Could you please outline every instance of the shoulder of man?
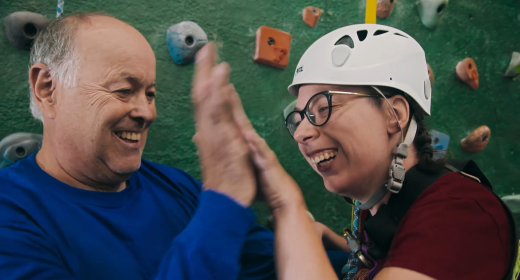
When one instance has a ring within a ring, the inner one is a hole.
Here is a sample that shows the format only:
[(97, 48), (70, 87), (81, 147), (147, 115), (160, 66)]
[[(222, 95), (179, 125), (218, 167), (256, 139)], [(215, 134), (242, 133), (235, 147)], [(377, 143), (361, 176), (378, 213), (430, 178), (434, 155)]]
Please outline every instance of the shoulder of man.
[(24, 179), (27, 179), (31, 174), (30, 170), (25, 166), (29, 159), (23, 159), (7, 167), (0, 169), (0, 194), (5, 194), (18, 191), (22, 189), (30, 189), (35, 186), (33, 186), (24, 183)]
[(202, 183), (196, 179), (188, 173), (178, 168), (158, 163), (156, 163), (143, 159), (142, 158), (141, 168), (137, 171), (148, 178), (151, 176), (170, 184), (180, 185), (193, 191), (198, 194), (202, 191)]

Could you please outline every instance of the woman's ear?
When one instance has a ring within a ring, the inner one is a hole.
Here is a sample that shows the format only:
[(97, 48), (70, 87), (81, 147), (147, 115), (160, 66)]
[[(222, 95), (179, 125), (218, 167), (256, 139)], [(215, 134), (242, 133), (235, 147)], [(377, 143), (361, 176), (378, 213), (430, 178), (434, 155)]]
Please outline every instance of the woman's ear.
[(387, 111), (388, 121), (389, 119), (388, 126), (388, 133), (391, 134), (400, 133), (402, 128), (404, 134), (409, 121), (410, 113), (410, 109), (409, 104), (405, 97), (401, 95), (395, 95), (388, 99), (391, 105), (394, 109), (395, 113), (397, 116), (397, 122), (395, 116), (389, 107)]
[(37, 63), (30, 67), (29, 74), (29, 78), (31, 89), (33, 97), (43, 116), (51, 119), (55, 117), (55, 111), (56, 97), (55, 95), (56, 83), (51, 76), (49, 67), (42, 63)]

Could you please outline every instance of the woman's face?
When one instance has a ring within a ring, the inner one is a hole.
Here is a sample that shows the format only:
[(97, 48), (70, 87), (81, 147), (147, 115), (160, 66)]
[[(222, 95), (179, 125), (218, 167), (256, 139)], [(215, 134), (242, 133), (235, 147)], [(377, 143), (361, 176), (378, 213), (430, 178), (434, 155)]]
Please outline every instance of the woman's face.
[[(314, 126), (305, 118), (299, 125), (294, 134), (294, 138), (298, 143), (300, 150), (314, 170), (323, 177), (325, 187), (332, 192), (364, 201), (369, 198), (370, 194), (388, 179), (388, 175), (392, 150), (396, 144), (395, 133), (388, 133), (391, 122), (395, 125), (395, 119), (389, 118), (388, 110), (382, 110), (388, 105), (379, 107), (373, 104), (371, 99), (376, 97), (363, 97), (352, 95), (333, 94), (332, 99), (332, 108), (330, 118), (326, 124), (320, 127)], [(300, 87), (295, 110), (303, 110), (310, 98), (317, 93), (326, 90), (333, 90), (372, 94), (376, 93), (368, 87), (354, 86), (304, 85)]]

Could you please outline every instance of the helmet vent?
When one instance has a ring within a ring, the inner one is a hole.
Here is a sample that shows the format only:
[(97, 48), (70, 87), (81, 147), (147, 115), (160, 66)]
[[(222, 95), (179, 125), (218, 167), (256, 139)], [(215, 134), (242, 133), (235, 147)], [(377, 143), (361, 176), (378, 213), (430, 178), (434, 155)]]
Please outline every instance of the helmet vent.
[(378, 30), (372, 35), (375, 36), (376, 36), (387, 33), (389, 31), (385, 30)]
[(408, 37), (399, 33), (393, 33), (396, 35), (401, 36), (405, 38), (409, 38)]
[(350, 47), (350, 48), (354, 48), (354, 44), (353, 40), (349, 35), (345, 35), (336, 42), (335, 45), (346, 45)]
[(364, 41), (366, 38), (368, 34), (368, 31), (366, 30), (360, 30), (356, 32), (358, 33), (357, 34), (359, 41)]

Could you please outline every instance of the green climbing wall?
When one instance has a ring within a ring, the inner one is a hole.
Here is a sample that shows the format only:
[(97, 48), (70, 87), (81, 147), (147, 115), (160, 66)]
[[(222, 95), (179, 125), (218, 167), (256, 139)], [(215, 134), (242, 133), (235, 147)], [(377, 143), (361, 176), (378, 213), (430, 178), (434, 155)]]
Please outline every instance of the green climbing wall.
[[(158, 94), (157, 100), (158, 118), (150, 132), (143, 158), (182, 168), (200, 179), (200, 172), (195, 148), (191, 140), (194, 130), (190, 97), (190, 88), (193, 66), (176, 66), (170, 57), (165, 42), (166, 29), (171, 25), (184, 20), (196, 21), (219, 46), (221, 59), (228, 62), (234, 70), (231, 78), (242, 98), (244, 106), (255, 127), (275, 151), (284, 166), (295, 178), (303, 190), (308, 205), (317, 220), (327, 224), (337, 231), (350, 223), (351, 207), (342, 202), (341, 198), (326, 191), (319, 176), (314, 173), (300, 154), (295, 143), (287, 133), (283, 124), (282, 111), (293, 98), (286, 90), (299, 58), (310, 44), (321, 36), (339, 27), (364, 22), (365, 0), (317, 0), (313, 1), (239, 0), (76, 0), (65, 2), (65, 16), (76, 12), (103, 11), (131, 24), (144, 34), (154, 50), (157, 58), (157, 72)], [(397, 0), (393, 13), (386, 21), (378, 19), (378, 23), (396, 27), (413, 36), (425, 49), (428, 62), (436, 73), (433, 88), (432, 116), (428, 121), (432, 128), (451, 135), (450, 150), (456, 158), (470, 158), (476, 160), (494, 185), (497, 193), (502, 196), (520, 192), (520, 123), (518, 115), (520, 103), (520, 81), (512, 81), (502, 76), (513, 51), (520, 51), (520, 2), (516, 0), (451, 0), (439, 28), (432, 31), (422, 25), (414, 1)], [(27, 76), (29, 52), (16, 49), (8, 43), (3, 25), (3, 19), (12, 12), (25, 10), (40, 13), (50, 18), (55, 16), (56, 0), (0, 0), (0, 16), (2, 20), (0, 33), (0, 139), (14, 132), (42, 132), (42, 125), (31, 117), (28, 107), (29, 101)], [(282, 70), (254, 63), (253, 58), (256, 29), (263, 24), (292, 33), (292, 46), (288, 69)], [(491, 139), (486, 149), (479, 154), (467, 154), (460, 149), (460, 140), (475, 128), (486, 123), (492, 130)], [(469, 55), (475, 60), (480, 74), (480, 88), (474, 91), (455, 76), (456, 63)], [(316, 28), (310, 28), (301, 20), (301, 10), (309, 4), (325, 10)], [(268, 211), (260, 204), (254, 206), (259, 214), (259, 224), (267, 224)]]

